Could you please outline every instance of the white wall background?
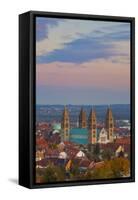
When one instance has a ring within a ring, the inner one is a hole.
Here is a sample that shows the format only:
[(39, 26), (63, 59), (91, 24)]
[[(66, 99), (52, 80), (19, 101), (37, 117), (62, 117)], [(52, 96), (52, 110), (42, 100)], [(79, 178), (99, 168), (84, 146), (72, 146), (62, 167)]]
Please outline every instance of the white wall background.
[[(86, 186), (59, 188), (45, 189), (29, 190), (18, 185), (17, 186), (18, 170), (18, 14), (22, 13), (29, 10), (51, 11), (64, 12), (69, 12), (94, 14), (107, 15), (130, 16), (136, 17), (136, 31), (138, 34), (137, 25), (138, 11), (137, 0), (113, 0), (75, 0), (28, 0), (21, 0), (23, 1), (15, 0), (3, 0), (0, 5), (0, 199), (38, 199), (64, 199), (68, 200), (73, 199), (103, 199), (101, 200), (108, 199), (117, 200), (124, 199), (126, 200), (131, 199), (137, 199), (138, 183), (117, 184), (109, 185)], [(137, 168), (138, 158), (137, 154), (138, 150), (137, 133), (136, 131), (136, 176), (137, 174)], [(136, 86), (138, 85), (138, 72), (136, 68)], [(136, 105), (136, 120), (138, 117), (138, 108)], [(138, 93), (137, 86), (136, 88), (136, 97)], [(138, 47), (137, 38), (136, 39), (136, 47)]]

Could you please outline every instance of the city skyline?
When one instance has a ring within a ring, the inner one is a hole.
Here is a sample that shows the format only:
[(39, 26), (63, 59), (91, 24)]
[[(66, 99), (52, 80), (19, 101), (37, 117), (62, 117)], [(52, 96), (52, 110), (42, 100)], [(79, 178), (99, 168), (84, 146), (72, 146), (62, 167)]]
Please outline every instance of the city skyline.
[(81, 20), (61, 19), (37, 17), (36, 20), (36, 104), (59, 104), (64, 105), (68, 104), (83, 105), (81, 104), (88, 105), (129, 104), (130, 102), (130, 24), (128, 23)]

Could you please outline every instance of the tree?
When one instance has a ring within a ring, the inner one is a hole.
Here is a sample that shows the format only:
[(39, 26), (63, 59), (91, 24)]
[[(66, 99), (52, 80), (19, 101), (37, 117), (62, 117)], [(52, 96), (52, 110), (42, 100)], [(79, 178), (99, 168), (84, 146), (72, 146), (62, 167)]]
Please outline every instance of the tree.
[(105, 160), (111, 160), (112, 156), (113, 156), (113, 152), (109, 149), (105, 149), (104, 151), (103, 149), (102, 155), (102, 159)]
[(100, 156), (99, 158), (100, 154), (100, 147), (98, 143), (94, 145), (93, 146), (91, 154), (92, 153), (91, 159), (92, 157), (92, 161), (93, 160), (96, 162), (100, 161)]
[(72, 180), (74, 180), (78, 179), (80, 172), (79, 168), (78, 163), (73, 162), (72, 165), (70, 172), (70, 176)]
[(65, 172), (64, 168), (56, 166), (55, 166), (51, 164), (52, 165), (50, 165), (45, 169), (44, 174), (44, 178), (45, 182), (51, 182), (60, 181), (64, 181), (65, 179)]
[(110, 161), (110, 165), (114, 176), (116, 178), (124, 176), (128, 176), (128, 175), (130, 171), (130, 164), (129, 160), (121, 157), (119, 158), (117, 158)]
[(88, 170), (86, 174), (85, 175), (86, 179), (103, 179), (114, 178), (118, 178), (122, 177), (129, 176), (130, 168), (130, 163), (128, 159), (122, 158), (116, 158), (112, 160), (108, 160), (104, 162), (104, 165), (98, 168), (96, 168), (93, 170)]
[(100, 147), (98, 143), (94, 145), (93, 154), (98, 155), (100, 154)]

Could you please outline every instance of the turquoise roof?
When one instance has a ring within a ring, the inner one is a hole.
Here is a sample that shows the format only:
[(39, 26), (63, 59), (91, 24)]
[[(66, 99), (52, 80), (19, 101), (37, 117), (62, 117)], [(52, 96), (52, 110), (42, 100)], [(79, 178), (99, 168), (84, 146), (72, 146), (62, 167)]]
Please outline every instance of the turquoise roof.
[(57, 123), (53, 124), (52, 128), (55, 130), (60, 130), (61, 128), (61, 124), (60, 123)]
[[(70, 130), (70, 141), (75, 143), (82, 144), (88, 144), (88, 138), (89, 130), (86, 128), (73, 128), (71, 129)], [(97, 139), (99, 136), (99, 132), (100, 134), (101, 129), (97, 128)]]
[(83, 135), (88, 135), (88, 129), (84, 128), (73, 128), (70, 130), (70, 134), (75, 134), (80, 135), (85, 134)]
[(88, 144), (88, 129), (84, 128), (72, 128), (70, 131), (70, 141), (75, 143), (82, 144)]

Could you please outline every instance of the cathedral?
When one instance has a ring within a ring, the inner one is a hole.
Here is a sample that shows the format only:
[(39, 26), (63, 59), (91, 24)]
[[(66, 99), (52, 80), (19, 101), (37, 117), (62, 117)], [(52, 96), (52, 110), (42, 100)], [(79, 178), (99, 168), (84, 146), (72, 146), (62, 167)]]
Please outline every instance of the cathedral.
[(111, 108), (109, 107), (107, 110), (106, 116), (105, 119), (105, 127), (104, 127), (101, 129), (97, 128), (97, 120), (96, 113), (94, 109), (91, 109), (90, 113), (87, 120), (87, 118), (86, 113), (82, 107), (81, 110), (78, 119), (79, 117), (79, 124), (77, 128), (74, 128), (70, 126), (70, 119), (69, 112), (66, 106), (64, 108), (61, 125), (62, 136), (62, 140), (65, 141), (69, 141), (80, 144), (92, 144), (101, 143), (105, 144), (108, 143), (112, 143), (114, 139), (114, 120)]

